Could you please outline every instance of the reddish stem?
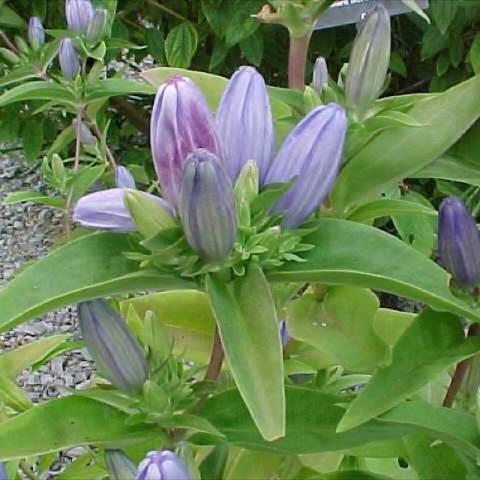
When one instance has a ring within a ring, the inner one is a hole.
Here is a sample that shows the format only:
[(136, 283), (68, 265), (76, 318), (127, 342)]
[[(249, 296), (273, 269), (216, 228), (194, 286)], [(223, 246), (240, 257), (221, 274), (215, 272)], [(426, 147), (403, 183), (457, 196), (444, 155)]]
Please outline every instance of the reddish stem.
[(220, 373), (224, 357), (224, 352), (221, 340), (218, 329), (216, 326), (213, 342), (212, 349), (209, 366), (208, 367), (204, 379), (207, 380), (213, 381), (217, 379)]
[(308, 50), (311, 34), (309, 33), (301, 37), (290, 37), (289, 63), (288, 68), (288, 74), (289, 88), (300, 90), (304, 90), (305, 86), (305, 73)]

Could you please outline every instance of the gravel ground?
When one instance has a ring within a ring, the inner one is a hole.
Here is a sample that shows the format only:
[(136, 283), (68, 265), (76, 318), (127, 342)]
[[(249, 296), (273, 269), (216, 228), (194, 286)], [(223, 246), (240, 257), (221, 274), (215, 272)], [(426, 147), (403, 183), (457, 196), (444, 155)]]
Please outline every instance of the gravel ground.
[[(26, 190), (45, 192), (36, 169), (32, 170), (22, 162), (20, 156), (9, 154), (9, 156), (0, 156), (0, 289), (4, 285), (17, 269), (26, 263), (46, 255), (49, 249), (62, 232), (62, 217), (58, 211), (44, 206), (27, 203), (5, 206), (1, 204), (6, 195), (11, 192)], [(18, 384), (25, 389), (34, 403), (57, 396), (61, 393), (62, 387), (83, 388), (90, 383), (93, 371), (93, 364), (86, 350), (69, 352), (52, 360), (36, 371), (26, 370), (18, 378)], [(67, 307), (24, 324), (0, 336), (0, 352), (23, 345), (42, 337), (57, 334), (72, 334), (72, 338), (78, 338), (76, 311), (73, 307)]]

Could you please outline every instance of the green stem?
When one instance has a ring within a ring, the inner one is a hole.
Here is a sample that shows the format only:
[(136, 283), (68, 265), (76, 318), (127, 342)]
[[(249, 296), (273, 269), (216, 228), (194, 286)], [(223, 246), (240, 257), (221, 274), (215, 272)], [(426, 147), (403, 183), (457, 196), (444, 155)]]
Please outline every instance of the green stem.
[(155, 0), (147, 0), (148, 3), (176, 18), (182, 21), (187, 21), (189, 20), (185, 17), (179, 14), (173, 10), (166, 6), (160, 3)]
[(300, 90), (304, 91), (305, 85), (305, 73), (308, 50), (311, 36), (310, 32), (305, 35), (300, 37), (290, 37), (289, 61), (288, 64), (288, 78), (289, 88)]

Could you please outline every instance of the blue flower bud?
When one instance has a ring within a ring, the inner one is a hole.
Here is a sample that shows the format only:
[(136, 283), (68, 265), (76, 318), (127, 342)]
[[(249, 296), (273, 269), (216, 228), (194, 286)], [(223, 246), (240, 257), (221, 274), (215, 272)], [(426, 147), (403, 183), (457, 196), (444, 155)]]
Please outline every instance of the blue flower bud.
[(147, 379), (147, 361), (141, 346), (128, 327), (122, 317), (102, 300), (95, 300), (79, 304), (79, 326), (87, 348), (101, 374), (111, 382), (116, 388), (129, 392), (139, 392)]
[(323, 88), (328, 82), (328, 70), (326, 62), (323, 57), (318, 57), (316, 60), (313, 71), (312, 87), (320, 94)]
[(36, 50), (45, 43), (45, 33), (44, 28), (41, 21), (38, 17), (31, 17), (29, 21), (28, 32), (28, 36), (29, 42), (32, 48)]
[[(73, 215), (73, 220), (83, 227), (122, 233), (136, 231), (137, 228), (125, 203), (125, 195), (128, 190), (123, 188), (114, 188), (89, 194), (79, 199), (74, 208)], [(148, 201), (156, 204), (164, 210), (173, 215), (173, 211), (169, 204), (159, 197), (143, 192), (136, 192), (145, 197)]]
[[(82, 122), (80, 128), (80, 140), (82, 145), (95, 145), (96, 143), (95, 137), (92, 134), (89, 128)], [(77, 125), (77, 119), (74, 119), (72, 123), (73, 127), (76, 133)]]
[(272, 158), (275, 139), (271, 110), (266, 85), (262, 76), (254, 67), (240, 67), (231, 78), (223, 95), (217, 111), (216, 119), (218, 135), (221, 141), (226, 167), (232, 181), (235, 182), (242, 168), (248, 160), (254, 160), (260, 170), (260, 181), (262, 182), (265, 176)]
[(80, 65), (77, 53), (75, 49), (71, 39), (67, 38), (61, 40), (59, 50), (59, 61), (62, 74), (65, 79), (70, 80), (77, 76), (80, 71)]
[(347, 104), (362, 111), (369, 107), (380, 95), (384, 86), (386, 76), (389, 67), (391, 48), (391, 32), (390, 17), (387, 10), (382, 4), (378, 4), (364, 19), (353, 45), (348, 68), (345, 86)]
[(106, 10), (101, 8), (97, 8), (94, 12), (92, 19), (89, 25), (87, 30), (86, 37), (88, 43), (93, 46), (99, 43), (104, 38), (106, 30), (108, 18), (108, 14)]
[(0, 462), (0, 480), (8, 480), (7, 472), (6, 467), (4, 463)]
[(186, 238), (191, 247), (201, 256), (211, 260), (222, 260), (229, 254), (233, 246), (236, 234), (236, 220), (233, 188), (229, 177), (224, 167), (215, 155), (203, 149), (198, 149), (188, 156), (181, 181), (179, 212)]
[(88, 28), (92, 20), (94, 12), (93, 7), (90, 0), (66, 0), (65, 11), (69, 30), (78, 35), (87, 33)]
[(161, 451), (152, 451), (147, 454), (145, 459), (139, 464), (136, 480), (191, 480), (187, 467), (181, 459), (171, 451), (165, 450)]
[(117, 188), (127, 188), (136, 189), (136, 184), (134, 178), (130, 172), (126, 167), (122, 166), (117, 166), (115, 169), (115, 183)]
[(462, 200), (455, 197), (448, 197), (442, 201), (439, 209), (438, 226), (438, 248), (441, 263), (459, 285), (463, 287), (473, 287), (477, 285), (480, 280), (480, 239), (477, 225), (474, 219), (470, 214)]
[(313, 109), (295, 128), (288, 136), (271, 166), (266, 178), (266, 183), (285, 183), (295, 179), (294, 183), (273, 207), (273, 212), (284, 214), (283, 226), (287, 228), (294, 228), (299, 225), (319, 207), (331, 190), (339, 169), (347, 126), (347, 121), (344, 109), (335, 103)]
[(220, 149), (215, 130), (213, 117), (202, 94), (193, 81), (184, 77), (174, 76), (169, 79), (159, 89), (156, 96), (151, 119), (151, 148), (155, 168), (162, 190), (162, 194), (173, 206), (178, 207), (179, 192), (182, 173), (187, 156), (197, 148), (204, 148), (220, 157)]
[(107, 467), (111, 480), (135, 480), (137, 469), (136, 465), (120, 450), (106, 449), (104, 456)]

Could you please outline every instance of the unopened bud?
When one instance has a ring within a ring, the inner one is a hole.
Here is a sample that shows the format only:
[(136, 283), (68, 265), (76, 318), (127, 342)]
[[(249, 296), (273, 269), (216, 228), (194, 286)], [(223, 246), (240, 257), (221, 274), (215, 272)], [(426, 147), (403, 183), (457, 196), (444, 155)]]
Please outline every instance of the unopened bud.
[(44, 28), (41, 21), (38, 17), (31, 17), (29, 21), (28, 32), (28, 36), (29, 42), (32, 48), (36, 50), (45, 43), (45, 35)]
[(100, 42), (104, 38), (106, 30), (108, 18), (107, 10), (101, 8), (97, 8), (94, 13), (91, 21), (88, 27), (86, 37), (87, 41), (89, 45), (94, 46)]

